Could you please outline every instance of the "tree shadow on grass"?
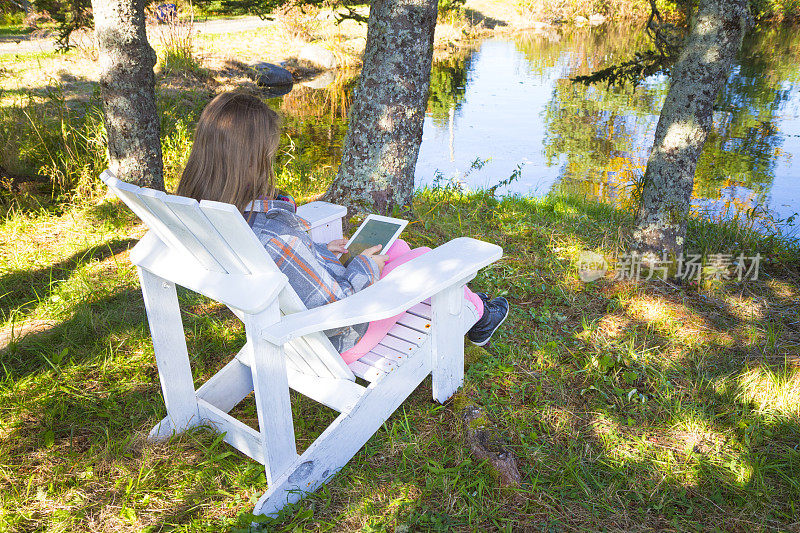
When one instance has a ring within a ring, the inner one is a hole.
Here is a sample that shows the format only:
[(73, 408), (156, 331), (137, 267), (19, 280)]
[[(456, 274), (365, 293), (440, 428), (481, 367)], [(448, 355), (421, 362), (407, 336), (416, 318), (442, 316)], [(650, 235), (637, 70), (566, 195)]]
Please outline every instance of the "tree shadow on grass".
[(0, 316), (4, 321), (8, 321), (12, 314), (26, 314), (32, 311), (40, 302), (48, 300), (59, 283), (66, 281), (79, 268), (93, 261), (101, 261), (131, 248), (137, 241), (133, 239), (117, 239), (98, 245), (90, 247), (74, 254), (69, 258), (52, 265), (32, 270), (13, 270), (0, 277), (0, 292), (3, 296), (0, 306)]

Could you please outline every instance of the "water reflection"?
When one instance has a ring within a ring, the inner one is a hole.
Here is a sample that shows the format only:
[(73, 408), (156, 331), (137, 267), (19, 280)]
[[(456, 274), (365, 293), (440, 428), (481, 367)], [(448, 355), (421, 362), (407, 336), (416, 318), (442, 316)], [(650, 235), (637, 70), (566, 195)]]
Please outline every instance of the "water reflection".
[[(462, 182), (469, 188), (490, 187), (516, 173), (516, 179), (497, 190), (499, 194), (537, 195), (559, 187), (622, 205), (630, 204), (636, 182), (641, 179), (668, 82), (664, 76), (650, 77), (636, 89), (573, 85), (568, 78), (629, 57), (631, 51), (647, 46), (644, 34), (621, 27), (531, 34), (512, 40), (489, 40), (434, 65), (422, 144), (416, 172), (418, 186), (430, 184), (437, 177)], [(718, 213), (732, 206), (766, 206), (783, 219), (800, 209), (800, 170), (791, 164), (792, 155), (800, 153), (800, 35), (775, 29), (749, 35), (735, 67), (714, 111), (714, 129), (699, 163), (694, 193), (696, 208)], [(324, 91), (301, 86), (282, 99), (288, 144), (295, 146), (284, 162), (302, 160), (310, 173), (317, 164), (334, 170), (339, 160), (355, 76), (340, 76)], [(475, 160), (487, 162), (476, 168)]]

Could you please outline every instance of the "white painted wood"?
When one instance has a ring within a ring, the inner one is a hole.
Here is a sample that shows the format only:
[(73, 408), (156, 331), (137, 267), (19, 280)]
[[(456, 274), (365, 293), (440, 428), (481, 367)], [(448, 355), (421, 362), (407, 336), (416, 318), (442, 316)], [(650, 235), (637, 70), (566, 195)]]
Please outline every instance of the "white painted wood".
[(197, 260), (185, 245), (161, 222), (157, 216), (152, 213), (139, 196), (141, 189), (134, 185), (123, 182), (114, 177), (110, 171), (106, 170), (101, 174), (101, 178), (106, 184), (120, 199), (124, 203), (139, 217), (158, 238), (174, 247), (179, 252), (187, 255), (190, 259)]
[(240, 359), (245, 353), (247, 347), (243, 347), (239, 354), (213, 376), (197, 389), (196, 394), (197, 398), (201, 399), (226, 413), (230, 411), (253, 391), (252, 373), (249, 365)]
[(341, 413), (350, 411), (362, 397), (366, 389), (352, 381), (343, 379), (323, 378), (315, 378), (308, 375), (290, 371), (288, 375), (289, 386), (294, 390), (324, 405)]
[(340, 220), (346, 216), (347, 212), (347, 208), (343, 206), (322, 201), (314, 201), (298, 206), (296, 214), (308, 222), (313, 227), (319, 226)]
[(398, 320), (398, 324), (400, 324), (416, 331), (428, 334), (430, 333), (431, 321), (427, 319), (412, 314), (407, 312)]
[(427, 333), (423, 333), (407, 327), (398, 323), (391, 328), (388, 333), (391, 336), (396, 337), (416, 345), (420, 346), (427, 336)]
[(219, 409), (213, 405), (203, 400), (198, 400), (199, 411), (204, 422), (212, 427), (219, 433), (225, 433), (223, 440), (246, 455), (260, 463), (265, 465), (265, 454), (261, 440), (261, 434), (257, 431)]
[(359, 361), (354, 361), (348, 365), (353, 373), (357, 376), (369, 382), (373, 382), (384, 376), (387, 373), (383, 371)]
[[(327, 377), (327, 375), (319, 376), (306, 361), (302, 354), (298, 351), (291, 342), (284, 345), (285, 352), (287, 359), (287, 364), (291, 363), (293, 369), (301, 373), (303, 373), (313, 377)], [(295, 340), (301, 340), (300, 338)]]
[(170, 422), (171, 429), (180, 432), (198, 423), (199, 419), (197, 403), (177, 296), (174, 284), (139, 267), (138, 271), (156, 359), (163, 396)]
[(432, 316), (432, 312), (429, 300), (415, 305), (408, 309), (407, 313), (417, 316), (426, 320), (430, 321)]
[(313, 491), (342, 468), (429, 373), (430, 369), (422, 353), (420, 357), (413, 357), (395, 371), (387, 374), (370, 385), (356, 407), (348, 413), (341, 414), (274, 483), (269, 485), (269, 489), (259, 500), (255, 507), (254, 514), (275, 514), (287, 504), (298, 501), (307, 493)]
[(409, 354), (416, 350), (417, 345), (398, 338), (387, 335), (380, 341), (380, 345), (388, 347), (398, 351), (402, 353)]
[(400, 352), (388, 347), (381, 344), (377, 344), (371, 351), (375, 353), (388, 360), (398, 363), (406, 359), (410, 355), (406, 352)]
[(245, 328), (254, 386), (254, 392), (262, 444), (265, 456), (264, 464), (267, 481), (271, 486), (275, 479), (282, 474), (296, 456), (296, 448), (291, 407), (289, 397), (288, 379), (283, 346), (273, 345), (259, 338), (257, 332), (278, 323), (281, 317), (277, 301), (257, 315), (246, 315)]
[(366, 364), (384, 372), (388, 372), (394, 369), (398, 366), (399, 362), (388, 359), (372, 351), (366, 354), (359, 359), (360, 362)]
[(220, 265), (229, 273), (249, 274), (250, 272), (238, 256), (231, 248), (230, 244), (223, 238), (201, 210), (197, 201), (193, 199), (171, 195), (165, 195), (161, 198), (165, 204), (185, 226), (202, 244)]
[[(280, 290), (288, 284), (288, 278), (279, 272), (265, 272), (257, 274), (226, 274), (210, 271), (191, 261), (187, 261), (185, 256), (174, 251), (153, 235), (148, 233), (131, 251), (130, 258), (134, 264), (158, 276), (178, 284), (235, 308), (251, 313), (257, 313), (275, 300)], [(253, 287), (260, 287), (257, 291)]]
[(442, 403), (451, 397), (463, 383), (464, 375), (464, 356), (463, 333), (460, 326), (461, 322), (460, 318), (464, 305), (463, 286), (457, 285), (451, 287), (432, 297), (433, 325), (431, 338), (433, 347), (431, 355), (433, 397), (437, 402)]
[(252, 272), (277, 271), (277, 268), (267, 252), (236, 207), (230, 204), (212, 201), (202, 200), (199, 205), (201, 210), (220, 235), (231, 247), (245, 266)]
[(503, 250), (495, 245), (468, 238), (458, 238), (443, 245), (396, 268), (383, 279), (347, 298), (307, 311), (286, 316), (278, 325), (262, 332), (265, 339), (275, 344), (282, 344), (292, 338), (314, 332), (391, 317), (414, 306), (419, 301), (432, 296), (500, 258)]
[(165, 192), (142, 188), (138, 192), (137, 197), (172, 235), (183, 245), (202, 267), (215, 272), (227, 273), (227, 271), (213, 256), (200, 241), (198, 236), (193, 233), (172, 211), (164, 202)]

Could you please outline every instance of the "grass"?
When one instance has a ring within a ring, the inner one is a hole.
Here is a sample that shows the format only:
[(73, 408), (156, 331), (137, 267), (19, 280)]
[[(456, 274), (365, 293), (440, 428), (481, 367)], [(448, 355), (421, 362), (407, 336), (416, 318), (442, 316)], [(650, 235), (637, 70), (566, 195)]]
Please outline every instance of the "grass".
[[(326, 488), (267, 523), (268, 530), (360, 530), (364, 531), (549, 529), (554, 530), (703, 530), (713, 523), (726, 530), (791, 530), (799, 525), (795, 502), (800, 495), (799, 406), (797, 277), (794, 269), (767, 267), (759, 281), (688, 287), (613, 281), (610, 276), (586, 285), (576, 279), (576, 253), (585, 247), (611, 256), (621, 250), (620, 229), (630, 227), (630, 214), (571, 197), (493, 199), (489, 194), (438, 189), (419, 192), (414, 208), (421, 218), (406, 231), (414, 245), (438, 245), (455, 235), (467, 235), (502, 244), (506, 258), (479, 274), (472, 286), (509, 297), (514, 311), (494, 341), (468, 369), (464, 393), (486, 406), (519, 459), (524, 482), (520, 488), (500, 490), (485, 465), (475, 462), (462, 442), (453, 409), (432, 403), (426, 381)], [(254, 500), (265, 490), (264, 471), (202, 428), (163, 444), (147, 443), (142, 435), (165, 414), (137, 279), (126, 255), (145, 230), (127, 210), (109, 197), (76, 203), (60, 212), (11, 211), (0, 226), (2, 317), (0, 393), (0, 529), (9, 531), (140, 530), (215, 531), (248, 527)], [(243, 342), (243, 329), (227, 311), (189, 292), (180, 293), (195, 378), (199, 384), (221, 367)], [(307, 446), (332, 418), (329, 411), (294, 395), (298, 442)], [(766, 239), (745, 250), (790, 260), (796, 251)], [(236, 413), (252, 424), (255, 418), (252, 402), (244, 401)], [(701, 233), (691, 230), (690, 246), (700, 242)]]
[[(625, 250), (632, 223), (630, 213), (578, 197), (508, 198), (443, 188), (419, 191), (414, 207), (419, 217), (404, 233), (414, 245), (434, 246), (464, 234), (502, 245), (506, 258), (479, 274), (472, 287), (510, 298), (512, 314), (487, 350), (471, 353), (464, 394), (485, 406), (518, 459), (524, 483), (516, 489), (499, 489), (487, 466), (473, 459), (461, 440), (460, 423), (452, 406), (431, 403), (430, 382), (423, 383), (328, 486), (263, 525), (266, 531), (304, 531), (665, 530), (790, 531), (800, 529), (800, 452), (795, 448), (800, 434), (800, 361), (798, 249), (777, 236), (758, 234), (751, 226), (690, 220), (687, 246), (691, 251), (760, 254), (765, 257), (759, 281), (719, 281), (685, 285), (614, 280), (611, 275), (591, 283), (579, 282), (576, 263), (584, 248), (615, 258)], [(43, 187), (3, 184), (0, 243), (0, 531), (247, 531), (254, 502), (267, 489), (263, 469), (226, 445), (213, 432), (201, 428), (162, 444), (148, 443), (143, 436), (165, 413), (136, 273), (128, 259), (129, 250), (145, 231), (134, 216), (99, 187), (96, 176), (106, 163), (91, 64), (79, 51), (0, 60), (4, 93), (0, 97), (0, 148), (3, 164), (18, 174), (44, 176)], [(342, 134), (346, 90), (327, 100), (300, 90), (283, 103), (314, 120), (285, 119), (278, 169), (279, 184), (305, 201), (324, 189), (337, 157), (313, 141)], [(212, 66), (203, 81), (167, 73), (159, 78), (158, 98), (167, 185), (173, 187), (191, 145), (192, 127), (212, 92), (243, 81), (226, 79)], [(223, 308), (187, 291), (179, 292), (195, 380), (199, 384), (220, 368), (244, 341), (241, 325)], [(298, 444), (306, 447), (331, 419), (331, 412), (302, 397), (292, 396)], [(247, 424), (256, 422), (252, 399), (246, 399), (235, 411)], [(210, 36), (195, 45), (212, 45)]]

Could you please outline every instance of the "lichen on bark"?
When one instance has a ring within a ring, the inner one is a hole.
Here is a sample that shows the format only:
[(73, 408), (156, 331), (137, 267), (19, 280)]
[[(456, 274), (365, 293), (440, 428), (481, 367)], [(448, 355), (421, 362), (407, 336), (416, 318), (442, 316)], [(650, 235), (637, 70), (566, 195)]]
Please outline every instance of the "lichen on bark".
[(417, 160), (428, 93), (438, 2), (431, 0), (376, 0), (371, 3), (363, 67), (350, 111), (348, 131), (345, 140), (342, 159), (336, 178), (326, 194), (327, 199), (347, 206), (351, 212), (369, 212), (390, 213), (395, 208), (410, 209), (414, 187), (414, 171)]
[(147, 40), (145, 28), (145, 0), (92, 0), (92, 6), (96, 33), (99, 45), (100, 83), (108, 142), (109, 167), (120, 180), (164, 190), (162, 153), (160, 143), (160, 124), (155, 101), (155, 79), (153, 68), (156, 62), (156, 54)]
[(636, 249), (641, 251), (676, 256), (682, 254), (697, 162), (712, 125), (712, 110), (718, 94), (727, 78), (746, 31), (752, 23), (747, 0), (701, 0), (681, 54), (672, 71), (670, 87), (662, 108), (644, 178), (644, 183), (633, 236)]

